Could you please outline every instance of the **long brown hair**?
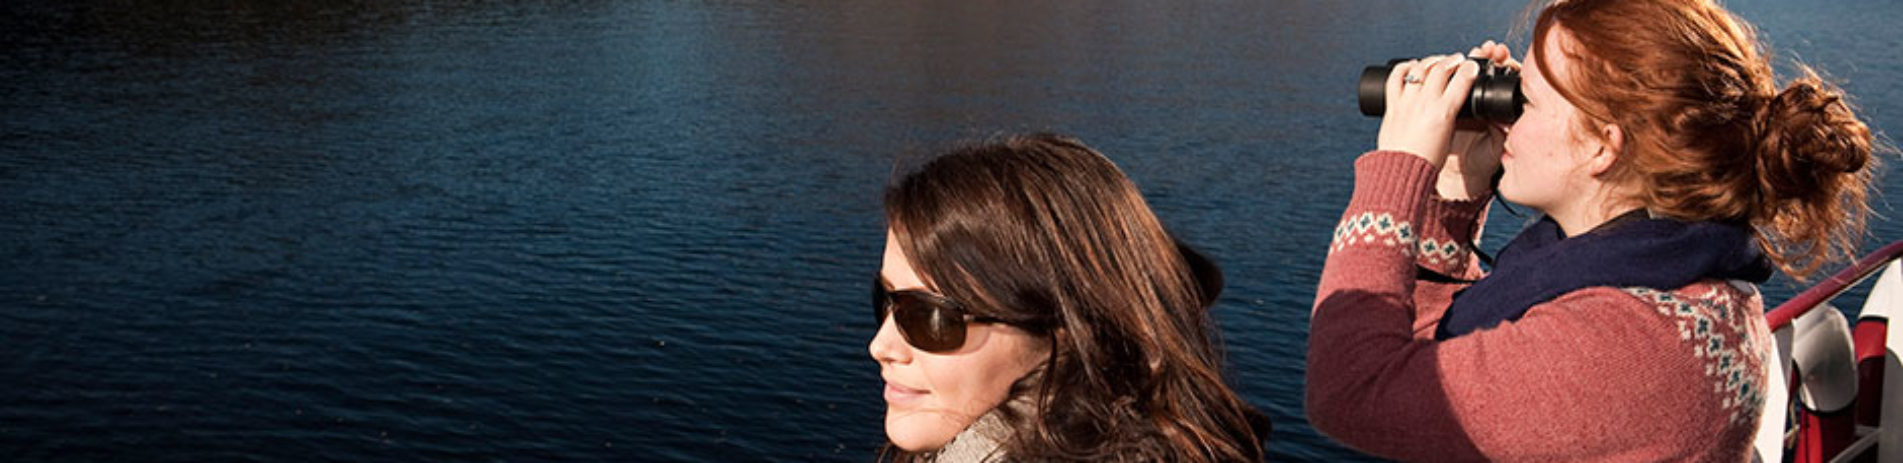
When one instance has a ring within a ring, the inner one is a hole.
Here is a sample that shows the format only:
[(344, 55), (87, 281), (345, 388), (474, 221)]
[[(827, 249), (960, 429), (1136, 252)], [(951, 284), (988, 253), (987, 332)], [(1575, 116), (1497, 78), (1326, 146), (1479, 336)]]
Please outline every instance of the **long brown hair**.
[(1554, 76), (1543, 56), (1535, 55), (1536, 64), (1562, 96), (1582, 111), (1583, 132), (1598, 137), (1600, 124), (1617, 124), (1626, 135), (1622, 156), (1609, 173), (1615, 179), (1636, 181), (1640, 191), (1636, 200), (1651, 212), (1678, 219), (1724, 221), (1754, 226), (1762, 248), (1784, 272), (1802, 280), (1827, 262), (1853, 257), (1869, 210), (1865, 197), (1873, 180), (1875, 143), (1868, 127), (1855, 115), (1843, 92), (1800, 65), (1803, 74), (1779, 90), (1766, 52), (1750, 25), (1710, 0), (1562, 0), (1546, 6), (1538, 17), (1533, 35), (1533, 50), (1542, 50), (1552, 26), (1561, 25), (1578, 46), (1561, 48), (1577, 64), (1568, 76)]
[[(1169, 461), (1260, 461), (1267, 422), (1223, 382), (1220, 352), (1203, 301), (1211, 290), (1200, 286), (1194, 269), (1133, 185), (1107, 158), (1073, 138), (1035, 133), (965, 147), (937, 157), (891, 184), (885, 195), (885, 214), (899, 246), (928, 286), (983, 313), (1052, 339), (1051, 357), (1012, 387), (1010, 405), (997, 409), (1010, 431), (1000, 450), (1012, 460)], [(930, 460), (931, 454), (908, 454), (889, 448), (885, 457), (901, 461)]]

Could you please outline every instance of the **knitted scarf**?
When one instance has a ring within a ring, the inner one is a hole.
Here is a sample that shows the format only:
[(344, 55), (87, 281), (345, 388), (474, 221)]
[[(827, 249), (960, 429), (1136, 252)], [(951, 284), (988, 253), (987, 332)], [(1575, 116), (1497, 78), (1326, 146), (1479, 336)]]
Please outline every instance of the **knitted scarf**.
[(1458, 293), (1435, 331), (1436, 340), (1445, 340), (1521, 318), (1531, 307), (1576, 290), (1592, 287), (1645, 287), (1667, 292), (1706, 279), (1743, 280), (1758, 284), (1768, 279), (1774, 270), (1745, 226), (1713, 222), (1685, 222), (1649, 217), (1642, 209), (1621, 216), (1584, 234), (1568, 238), (1549, 216), (1528, 227), (1500, 252), (1492, 273)]

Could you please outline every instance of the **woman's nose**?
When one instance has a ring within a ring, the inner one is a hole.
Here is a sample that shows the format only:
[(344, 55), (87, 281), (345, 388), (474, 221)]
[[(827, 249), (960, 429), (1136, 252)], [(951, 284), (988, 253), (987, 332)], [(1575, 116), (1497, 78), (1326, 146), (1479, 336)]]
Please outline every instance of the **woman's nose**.
[(870, 356), (879, 363), (907, 363), (911, 360), (910, 349), (901, 336), (892, 317), (888, 316), (881, 320), (880, 326), (868, 346)]

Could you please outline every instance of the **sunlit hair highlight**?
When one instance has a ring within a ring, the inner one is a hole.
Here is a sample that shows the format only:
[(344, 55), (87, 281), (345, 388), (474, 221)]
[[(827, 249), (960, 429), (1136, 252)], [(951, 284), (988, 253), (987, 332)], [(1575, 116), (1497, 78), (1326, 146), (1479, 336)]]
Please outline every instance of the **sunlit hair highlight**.
[[(1633, 199), (1653, 213), (1682, 220), (1731, 222), (1753, 226), (1761, 246), (1783, 272), (1802, 280), (1828, 262), (1852, 258), (1869, 212), (1867, 201), (1879, 147), (1842, 92), (1802, 65), (1801, 75), (1779, 90), (1766, 52), (1749, 24), (1709, 0), (1564, 0), (1548, 4), (1539, 14), (1533, 33), (1534, 63), (1562, 96), (1582, 112), (1580, 133), (1599, 139), (1603, 124), (1616, 124), (1624, 134), (1622, 155), (1607, 174), (1610, 181), (1634, 183), (1639, 194)], [(1554, 75), (1544, 48), (1555, 32), (1566, 34), (1571, 43), (1560, 47), (1572, 64), (1569, 75)]]

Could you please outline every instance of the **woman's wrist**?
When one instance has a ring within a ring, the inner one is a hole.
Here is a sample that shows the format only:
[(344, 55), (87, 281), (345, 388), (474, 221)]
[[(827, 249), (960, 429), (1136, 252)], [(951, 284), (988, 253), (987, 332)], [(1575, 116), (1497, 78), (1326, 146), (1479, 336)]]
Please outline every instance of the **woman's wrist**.
[(1493, 172), (1480, 173), (1467, 171), (1462, 162), (1455, 162), (1449, 161), (1441, 169), (1436, 182), (1435, 192), (1440, 198), (1459, 201), (1472, 200), (1483, 198), (1491, 194)]

